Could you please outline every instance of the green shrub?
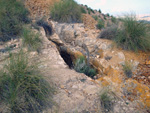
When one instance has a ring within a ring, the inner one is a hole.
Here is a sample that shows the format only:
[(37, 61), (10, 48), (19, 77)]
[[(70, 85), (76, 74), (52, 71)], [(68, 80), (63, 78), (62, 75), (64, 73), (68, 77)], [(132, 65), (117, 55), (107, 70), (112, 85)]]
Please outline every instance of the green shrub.
[(93, 9), (90, 8), (91, 12), (94, 13), (95, 13)]
[(88, 13), (89, 14), (90, 14), (92, 13), (90, 12), (95, 13), (94, 10), (89, 7), (87, 7)]
[(104, 19), (107, 20), (106, 15), (104, 15)]
[(77, 60), (75, 63), (74, 69), (78, 72), (81, 73), (83, 73), (92, 78), (94, 78), (94, 77), (96, 74), (96, 70), (87, 65), (86, 60), (85, 62), (85, 57), (83, 56), (78, 59)]
[(1, 104), (3, 103), (9, 109), (5, 109), (5, 112), (16, 113), (39, 113), (41, 112), (48, 107), (51, 107), (54, 103), (52, 100), (52, 96), (54, 92), (54, 88), (50, 86), (48, 82), (40, 75), (40, 73), (37, 68), (33, 65), (30, 65), (32, 64), (30, 60), (30, 63), (28, 61), (27, 54), (26, 54), (22, 51), (21, 51), (17, 54), (10, 54), (10, 57), (7, 64), (4, 67), (3, 71), (0, 72), (0, 100)]
[(20, 2), (16, 0), (0, 0), (0, 41), (5, 41), (9, 40), (17, 35), (21, 33), (23, 23), (24, 23), (28, 22), (28, 20), (27, 16), (28, 12), (25, 8), (22, 2)]
[(127, 62), (127, 60), (123, 66), (123, 70), (125, 74), (128, 78), (131, 78), (133, 74), (132, 72), (133, 64), (132, 66), (131, 62)]
[(86, 9), (85, 11), (84, 7), (81, 6), (81, 13), (87, 14), (86, 13)]
[(117, 28), (119, 28), (115, 25), (111, 26), (106, 28), (107, 29), (102, 30), (102, 31), (98, 37), (99, 38), (101, 38), (113, 40), (116, 38)]
[(100, 8), (98, 12), (101, 13), (102, 13), (101, 10)]
[(116, 23), (117, 19), (116, 21), (116, 18), (112, 16), (111, 19), (112, 22), (115, 23)]
[(51, 6), (51, 18), (56, 21), (61, 22), (72, 23), (81, 22), (81, 10), (79, 5), (73, 0), (62, 0), (64, 1), (56, 2), (53, 6), (52, 8)]
[(104, 23), (100, 18), (98, 21), (97, 28), (100, 29), (104, 28)]
[(103, 89), (100, 93), (100, 97), (101, 105), (103, 109), (102, 111), (105, 113), (109, 113), (113, 111), (114, 101), (113, 103), (114, 97), (114, 95), (112, 91), (109, 90), (111, 89)]
[(109, 13), (106, 14), (109, 18), (110, 14)]
[(29, 50), (34, 50), (39, 51), (40, 47), (41, 47), (42, 41), (39, 37), (39, 34), (37, 33), (35, 33), (32, 31), (33, 30), (26, 27), (24, 27), (23, 30), (22, 34), (23, 42), (23, 46), (27, 46)]
[(116, 43), (124, 49), (136, 51), (140, 50), (144, 50), (145, 51), (150, 49), (150, 36), (147, 29), (146, 24), (142, 22), (138, 22), (135, 15), (126, 15), (125, 18), (122, 19), (123, 25), (121, 30), (120, 28), (117, 32), (117, 35), (115, 39)]
[(91, 12), (90, 8), (87, 8), (88, 12), (88, 14), (91, 14)]
[(98, 20), (98, 16), (97, 15), (93, 16), (95, 15), (91, 16), (97, 21)]

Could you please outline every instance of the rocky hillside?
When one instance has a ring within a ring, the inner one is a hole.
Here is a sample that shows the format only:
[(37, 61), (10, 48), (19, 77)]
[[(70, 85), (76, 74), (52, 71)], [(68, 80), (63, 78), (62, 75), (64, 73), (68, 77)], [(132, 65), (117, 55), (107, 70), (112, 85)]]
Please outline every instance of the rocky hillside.
[[(98, 19), (102, 19), (106, 27), (109, 22), (110, 26), (113, 23), (110, 16), (107, 16), (97, 11), (92, 11), (88, 14), (89, 9), (85, 6), (82, 6), (87, 13), (83, 14), (83, 23), (60, 23), (55, 21), (50, 18), (49, 10), (49, 6), (54, 4), (55, 0), (33, 0), (31, 1), (25, 0), (25, 6), (29, 9), (32, 22), (27, 25), (35, 32), (39, 34), (42, 44), (38, 50), (30, 51), (28, 47), (23, 47), (23, 51), (29, 51), (29, 53), (29, 57), (36, 63), (37, 61), (37, 66), (41, 73), (46, 79), (49, 83), (54, 85), (56, 91), (53, 96), (53, 99), (56, 104), (43, 111), (39, 111), (39, 113), (77, 113), (122, 113), (150, 113), (150, 52), (145, 52), (141, 51), (137, 52), (126, 50), (119, 47), (111, 40), (99, 38), (102, 30), (97, 29), (97, 19), (93, 19), (96, 15)], [(23, 42), (21, 41), (24, 40), (19, 38), (9, 41), (5, 42), (1, 42), (0, 49), (0, 69), (2, 69), (4, 64), (9, 58), (9, 50), (13, 53), (17, 53), (22, 47)], [(81, 62), (81, 68), (87, 65), (89, 70), (92, 68), (97, 73), (90, 76), (85, 74), (81, 71), (80, 72), (75, 69), (76, 65), (79, 60), (84, 57), (86, 62)], [(0, 102), (0, 113), (5, 113), (8, 109), (8, 105)], [(43, 17), (43, 15), (47, 15), (43, 20), (39, 21), (39, 18)], [(1, 85), (0, 88), (1, 91)]]
[[(104, 22), (104, 26), (106, 27), (112, 25), (114, 22), (115, 21), (117, 21), (115, 19), (116, 18), (110, 15), (108, 14), (110, 13), (104, 14), (100, 11), (102, 10), (96, 11), (98, 10), (94, 10), (89, 7), (86, 5), (81, 5), (82, 9), (83, 7), (82, 11), (85, 13), (86, 13), (92, 17), (97, 21), (100, 19), (101, 20)], [(113, 18), (114, 20), (113, 22)]]
[[(116, 23), (116, 18), (112, 16), (108, 15), (110, 14), (105, 14), (101, 13), (101, 11), (94, 10), (88, 7), (89, 6), (80, 5), (81, 9), (81, 10), (84, 14), (83, 15), (83, 22), (85, 25), (87, 27), (91, 29), (95, 29), (96, 27), (96, 25), (99, 19), (103, 21), (105, 27), (108, 26), (112, 25), (115, 21)], [(58, 0), (45, 0), (47, 1), (35, 0), (31, 1), (25, 0), (25, 6), (29, 9), (31, 16), (31, 18), (35, 19), (39, 19), (39, 17), (42, 18), (44, 16), (48, 16), (50, 12), (50, 8), (54, 3), (60, 1)]]
[(50, 10), (49, 10), (51, 5), (55, 4), (53, 3), (60, 1), (58, 0), (31, 0), (33, 1), (28, 0), (24, 0), (25, 4), (25, 5), (28, 9), (31, 15), (31, 18), (38, 18), (43, 16), (48, 15)]

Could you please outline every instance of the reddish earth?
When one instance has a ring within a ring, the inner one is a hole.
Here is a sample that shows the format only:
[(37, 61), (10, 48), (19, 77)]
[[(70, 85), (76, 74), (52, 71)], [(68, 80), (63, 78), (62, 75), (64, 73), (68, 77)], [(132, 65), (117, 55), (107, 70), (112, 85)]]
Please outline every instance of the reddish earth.
[(137, 70), (138, 70), (135, 74), (136, 76), (132, 78), (134, 79), (138, 81), (138, 82), (146, 85), (150, 87), (150, 53), (148, 53), (140, 52), (136, 54), (132, 52), (125, 52), (125, 55), (127, 59), (125, 60), (132, 59), (138, 61), (139, 61), (139, 65)]
[(88, 14), (83, 14), (82, 19), (85, 26), (86, 27), (91, 29), (95, 29), (96, 27), (97, 21), (95, 21), (95, 19), (91, 16)]
[(56, 2), (60, 0), (25, 0), (25, 5), (28, 9), (30, 13), (32, 18), (44, 16), (49, 15), (50, 11), (50, 6), (51, 6)]
[(128, 61), (132, 59), (134, 61), (138, 61), (139, 63), (138, 68), (137, 66), (137, 71), (132, 73), (135, 75), (135, 76), (132, 78), (138, 81), (140, 83), (147, 85), (149, 88), (150, 86), (150, 54), (149, 52), (147, 53), (141, 51), (137, 53), (130, 51), (128, 51), (120, 50), (123, 51), (124, 55), (125, 55), (126, 61)]
[(148, 65), (144, 64), (146, 65), (142, 64), (144, 65), (140, 64), (138, 68), (139, 70), (137, 76), (133, 78), (135, 79), (139, 82), (143, 84), (145, 84), (150, 87), (150, 65)]

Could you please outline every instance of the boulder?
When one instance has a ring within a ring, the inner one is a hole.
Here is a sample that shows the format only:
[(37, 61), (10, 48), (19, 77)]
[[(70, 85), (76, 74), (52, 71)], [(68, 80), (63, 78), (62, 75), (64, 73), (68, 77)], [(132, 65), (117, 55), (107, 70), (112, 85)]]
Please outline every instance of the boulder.
[(61, 23), (54, 23), (53, 21), (56, 32), (60, 38), (64, 43), (71, 43), (75, 41), (77, 37), (81, 36), (81, 32), (84, 31), (84, 27), (83, 24), (69, 24), (65, 23), (59, 24)]

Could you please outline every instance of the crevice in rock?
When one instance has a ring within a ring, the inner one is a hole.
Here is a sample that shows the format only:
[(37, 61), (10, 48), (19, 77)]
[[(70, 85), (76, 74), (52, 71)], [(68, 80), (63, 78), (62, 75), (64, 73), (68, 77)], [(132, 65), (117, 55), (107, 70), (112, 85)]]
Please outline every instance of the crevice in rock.
[(36, 22), (36, 24), (43, 27), (45, 31), (46, 35), (47, 36), (51, 36), (53, 34), (53, 30), (52, 25), (51, 25), (46, 22), (42, 20), (40, 20)]
[[(71, 56), (67, 51), (67, 48), (64, 46), (63, 46), (52, 40), (51, 41), (56, 44), (58, 50), (61, 56), (65, 62), (69, 67), (69, 68), (73, 68), (73, 64)], [(47, 37), (52, 35), (53, 34), (53, 30), (52, 26), (51, 26), (46, 23), (42, 21), (38, 21), (37, 23), (38, 25), (43, 27), (45, 31)]]
[(63, 58), (65, 62), (69, 67), (70, 69), (73, 68), (73, 63), (71, 57), (71, 55), (66, 52), (68, 51), (65, 51), (60, 48), (59, 52), (60, 52), (61, 57)]
[(9, 51), (14, 50), (14, 49), (16, 46), (16, 44), (12, 44), (14, 45), (11, 45), (7, 47), (0, 49), (0, 52), (4, 53)]
[[(96, 75), (97, 73), (95, 68), (90, 65), (89, 52), (89, 51), (86, 45), (84, 44), (83, 43), (82, 48), (86, 51), (87, 57), (84, 58), (85, 61), (83, 62), (82, 63), (82, 59), (78, 58), (79, 61), (80, 59), (81, 61), (80, 60), (78, 65), (77, 66), (79, 67), (73, 67), (76, 65), (74, 64), (75, 62), (73, 61), (77, 60), (77, 58), (76, 58), (74, 53), (70, 53), (69, 51), (69, 47), (68, 49), (64, 44), (60, 43), (59, 42), (54, 40), (50, 38), (48, 39), (53, 42), (56, 46), (58, 51), (59, 51), (60, 55), (63, 59), (66, 64), (67, 64), (70, 69), (73, 69), (80, 73), (83, 73), (87, 76), (92, 78), (93, 79)], [(43, 26), (42, 26), (44, 29), (47, 37), (51, 34), (51, 31), (48, 30), (43, 27), (45, 26)], [(51, 25), (50, 27), (52, 29), (53, 29)]]

